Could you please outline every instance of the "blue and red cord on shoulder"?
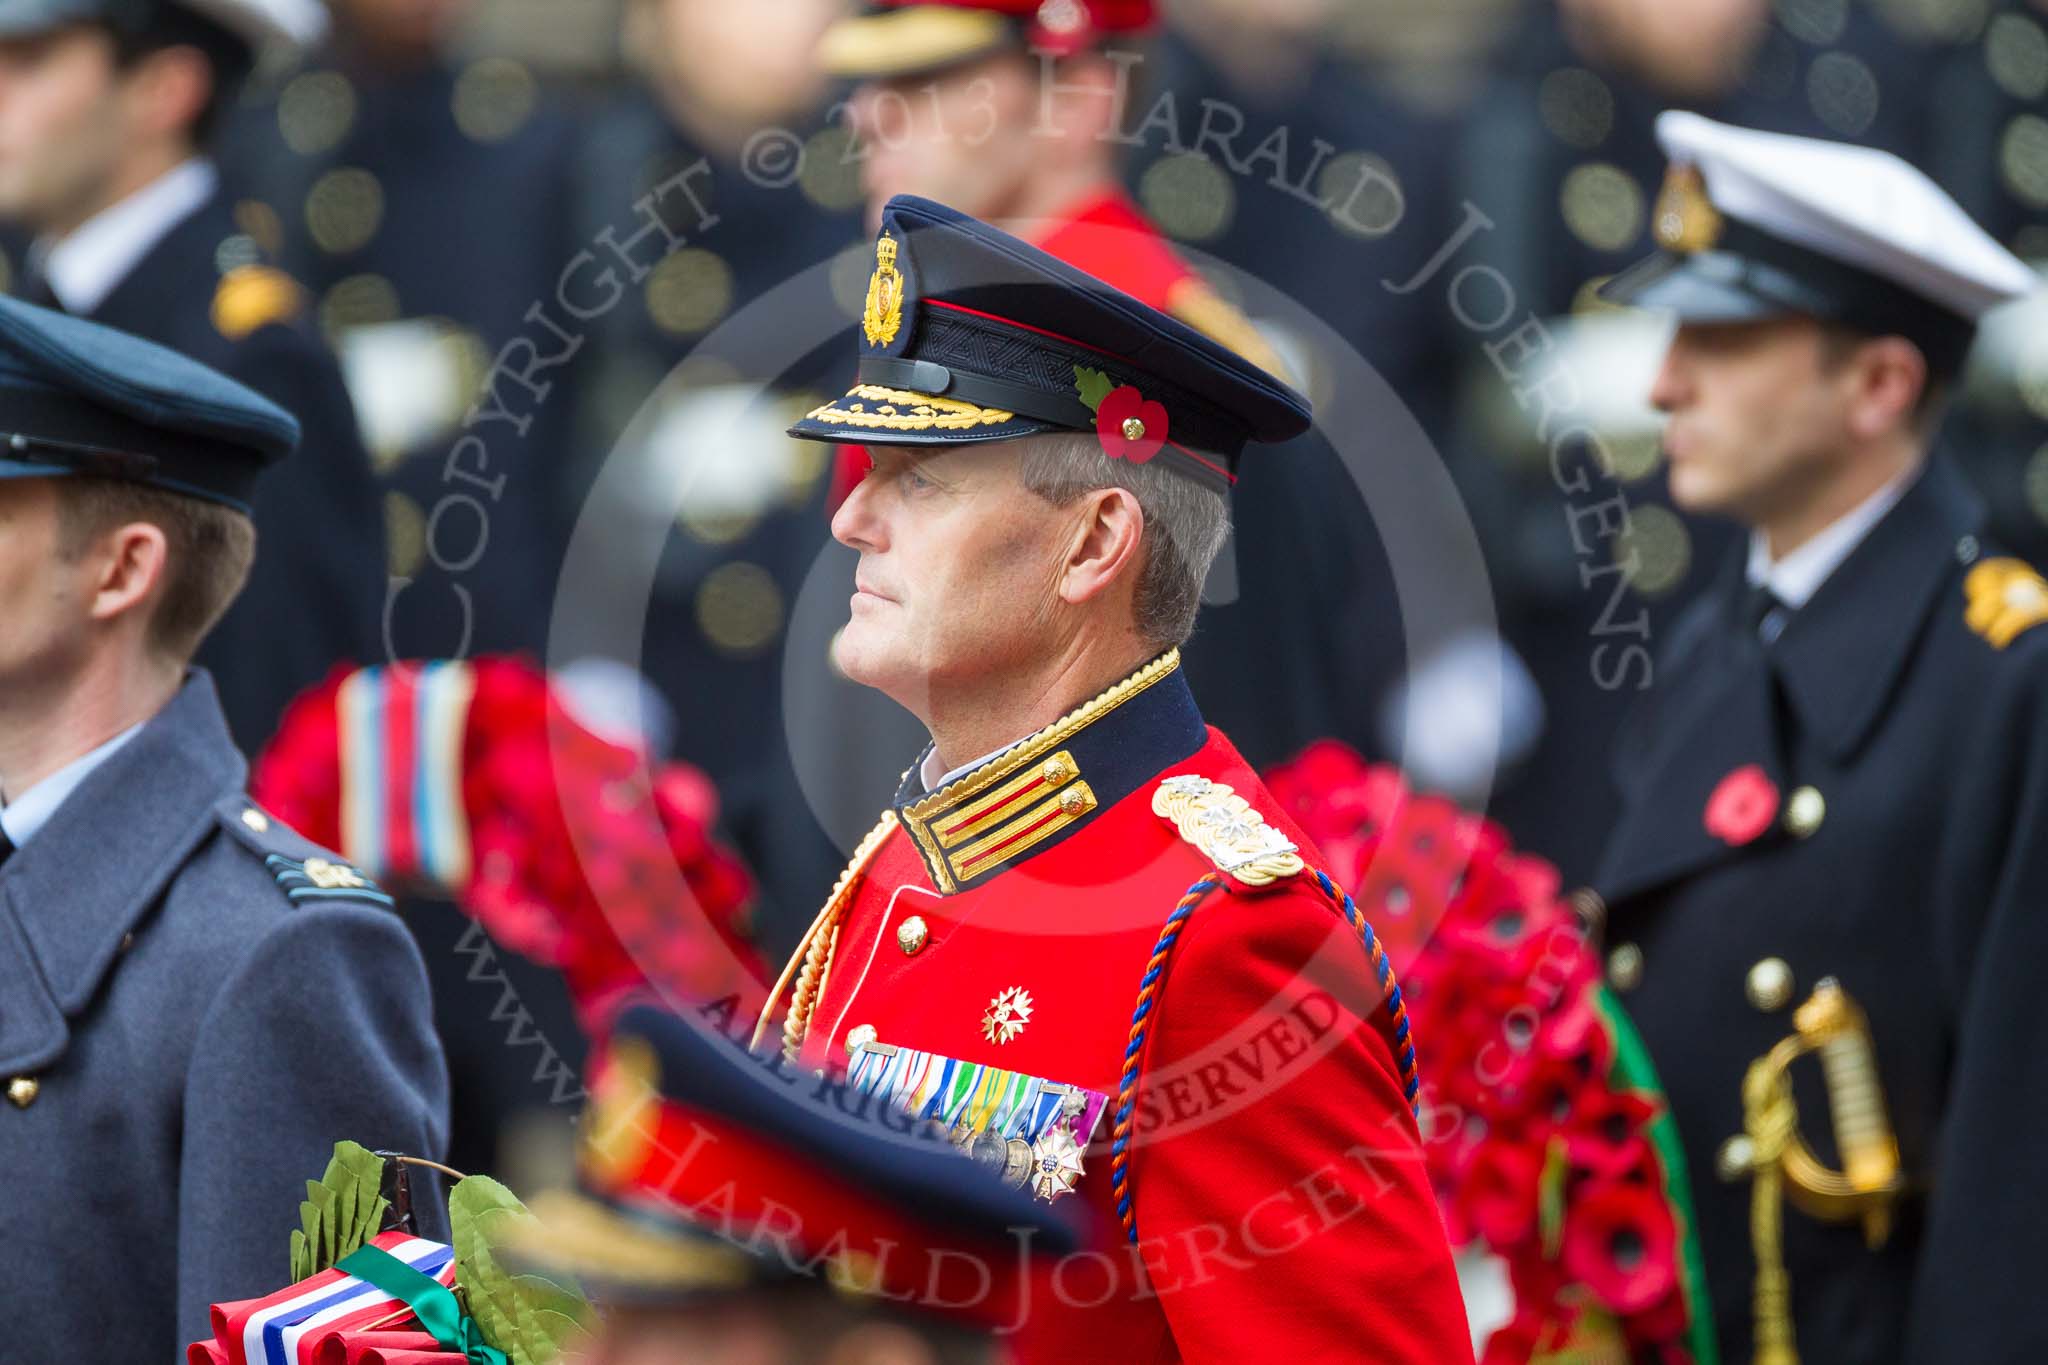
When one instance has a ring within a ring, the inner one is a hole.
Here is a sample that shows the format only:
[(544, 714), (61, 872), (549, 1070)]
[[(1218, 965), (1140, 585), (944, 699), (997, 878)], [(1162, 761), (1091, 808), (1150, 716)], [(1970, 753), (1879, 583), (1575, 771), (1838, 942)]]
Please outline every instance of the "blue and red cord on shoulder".
[[(1136, 1246), (1138, 1237), (1129, 1162), (1136, 1094), (1144, 1063), (1145, 1046), (1167, 966), (1191, 914), (1202, 900), (1224, 884), (1221, 875), (1210, 875), (1193, 882), (1168, 916), (1141, 978), (1114, 1111), (1111, 1178), (1116, 1211), (1130, 1243)], [(1399, 1068), (1403, 1092), (1412, 1112), (1419, 1118), (1419, 1077), (1411, 1030), (1400, 988), (1382, 945), (1350, 895), (1322, 871), (1312, 867), (1305, 870), (1324, 897), (1339, 909), (1366, 949), (1383, 996), (1382, 1021)]]

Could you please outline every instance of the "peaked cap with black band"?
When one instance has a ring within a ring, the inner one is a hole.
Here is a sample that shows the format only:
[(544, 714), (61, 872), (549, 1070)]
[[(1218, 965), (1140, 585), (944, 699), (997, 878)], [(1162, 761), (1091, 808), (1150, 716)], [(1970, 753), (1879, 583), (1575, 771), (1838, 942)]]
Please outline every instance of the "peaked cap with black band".
[(1849, 326), (1872, 335), (1902, 335), (1920, 347), (1933, 374), (1954, 375), (1960, 368), (1982, 314), (2035, 288), (2039, 279), (2024, 263), (1984, 232), (1953, 199), (1923, 173), (1891, 153), (1856, 145), (1734, 127), (1684, 111), (1664, 111), (1655, 128), (1671, 166), (1651, 218), (1659, 251), (1615, 275), (1599, 292), (1606, 300), (1672, 312), (1682, 321), (1709, 324), (1799, 314)]
[(1309, 401), (1262, 369), (1171, 317), (1000, 230), (930, 200), (898, 195), (886, 205), (857, 338), (858, 382), (843, 397), (814, 409), (789, 429), (792, 436), (814, 440), (891, 445), (954, 445), (1004, 441), (1057, 430), (1096, 433), (1108, 458), (1165, 461), (1169, 469), (1226, 490), (1247, 443), (1285, 441), (1309, 429)]
[(259, 472), (297, 447), (301, 429), (294, 417), (254, 392), (181, 354), (109, 327), (0, 296), (0, 479), (89, 475), (142, 483), (249, 512)]
[(1068, 56), (1096, 45), (1098, 41), (1151, 28), (1156, 16), (1154, 0), (871, 0), (830, 26), (821, 39), (816, 59), (826, 74), (857, 80), (890, 80), (929, 75), (1005, 51)]

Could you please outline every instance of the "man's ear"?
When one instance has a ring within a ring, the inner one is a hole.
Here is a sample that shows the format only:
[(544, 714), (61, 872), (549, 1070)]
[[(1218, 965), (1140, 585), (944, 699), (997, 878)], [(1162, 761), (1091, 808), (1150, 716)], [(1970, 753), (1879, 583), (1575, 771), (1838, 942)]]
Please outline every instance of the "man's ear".
[(213, 95), (214, 73), (210, 62), (198, 48), (180, 45), (161, 49), (142, 58), (127, 76), (127, 93), (137, 130), (155, 136), (172, 135), (191, 127)]
[(1059, 585), (1062, 600), (1076, 605), (1096, 597), (1120, 578), (1136, 572), (1144, 529), (1144, 514), (1136, 496), (1127, 489), (1112, 487), (1092, 491), (1076, 501), (1077, 515)]
[(89, 616), (96, 621), (113, 621), (129, 611), (146, 610), (158, 595), (167, 569), (168, 544), (162, 528), (146, 520), (124, 524), (103, 534), (89, 557), (96, 576), (91, 588)]
[(1847, 421), (1853, 434), (1864, 439), (1879, 438), (1895, 428), (1912, 426), (1915, 407), (1928, 382), (1927, 362), (1917, 346), (1901, 337), (1883, 336), (1862, 343), (1848, 368), (1851, 385)]

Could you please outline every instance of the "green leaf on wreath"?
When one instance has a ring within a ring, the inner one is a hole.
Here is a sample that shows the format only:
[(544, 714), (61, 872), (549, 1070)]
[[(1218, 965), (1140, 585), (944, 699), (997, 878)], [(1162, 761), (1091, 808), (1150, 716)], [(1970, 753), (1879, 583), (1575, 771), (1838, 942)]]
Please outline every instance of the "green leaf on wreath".
[(1076, 378), (1076, 388), (1082, 403), (1091, 411), (1097, 410), (1103, 400), (1116, 386), (1113, 380), (1102, 370), (1076, 364), (1073, 368)]
[(1547, 1259), (1555, 1260), (1561, 1252), (1563, 1223), (1565, 1216), (1565, 1185), (1569, 1167), (1565, 1143), (1554, 1135), (1546, 1146), (1544, 1163), (1538, 1179), (1538, 1212), (1539, 1230), (1544, 1254)]
[(307, 1181), (307, 1199), (300, 1204), (301, 1228), (291, 1233), (290, 1266), (293, 1283), (325, 1270), (358, 1249), (380, 1230), (389, 1203), (380, 1194), (385, 1161), (353, 1141), (339, 1141), (320, 1181)]
[(485, 1176), (472, 1175), (457, 1183), (449, 1195), (451, 1233), (456, 1257), (456, 1281), (487, 1343), (505, 1353), (513, 1365), (554, 1365), (566, 1345), (582, 1333), (591, 1313), (582, 1295), (537, 1275), (512, 1273), (498, 1258), (500, 1248), (530, 1235), (537, 1221), (507, 1187)]

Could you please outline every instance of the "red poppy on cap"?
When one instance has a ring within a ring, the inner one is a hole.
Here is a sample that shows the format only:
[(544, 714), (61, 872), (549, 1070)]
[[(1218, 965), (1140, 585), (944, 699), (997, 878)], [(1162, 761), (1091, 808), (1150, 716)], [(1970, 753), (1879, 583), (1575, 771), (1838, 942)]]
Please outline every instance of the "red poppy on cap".
[(1167, 437), (1168, 419), (1163, 404), (1148, 400), (1134, 386), (1122, 385), (1110, 391), (1102, 400), (1096, 412), (1096, 429), (1104, 450), (1112, 458), (1122, 458), (1140, 464), (1150, 461), (1162, 447)]

